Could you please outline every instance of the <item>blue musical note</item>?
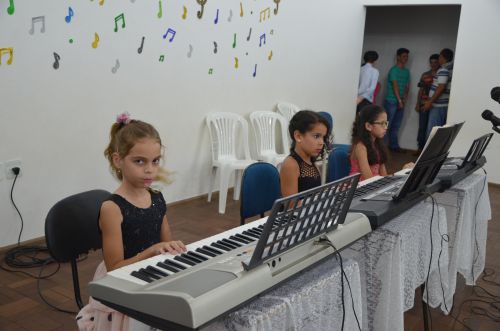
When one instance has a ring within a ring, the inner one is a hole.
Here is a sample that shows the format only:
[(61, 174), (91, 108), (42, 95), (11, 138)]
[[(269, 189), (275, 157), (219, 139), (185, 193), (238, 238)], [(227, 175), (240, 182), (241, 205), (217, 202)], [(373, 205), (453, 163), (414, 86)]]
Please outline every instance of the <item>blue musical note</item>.
[(68, 16), (65, 16), (65, 21), (68, 23), (70, 23), (72, 18), (74, 15), (74, 13), (71, 7), (69, 7), (68, 10)]
[(170, 28), (168, 28), (168, 29), (164, 35), (163, 34), (163, 39), (166, 39), (169, 33), (173, 34), (172, 35), (172, 36), (169, 40), (169, 42), (172, 42), (176, 34), (176, 31)]

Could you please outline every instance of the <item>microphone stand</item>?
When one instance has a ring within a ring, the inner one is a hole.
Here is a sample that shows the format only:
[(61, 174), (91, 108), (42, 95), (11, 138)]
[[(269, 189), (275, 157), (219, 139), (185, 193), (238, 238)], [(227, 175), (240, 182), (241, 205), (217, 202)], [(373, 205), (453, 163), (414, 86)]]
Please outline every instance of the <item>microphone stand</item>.
[(496, 132), (500, 134), (500, 130), (497, 126), (493, 126), (492, 129)]

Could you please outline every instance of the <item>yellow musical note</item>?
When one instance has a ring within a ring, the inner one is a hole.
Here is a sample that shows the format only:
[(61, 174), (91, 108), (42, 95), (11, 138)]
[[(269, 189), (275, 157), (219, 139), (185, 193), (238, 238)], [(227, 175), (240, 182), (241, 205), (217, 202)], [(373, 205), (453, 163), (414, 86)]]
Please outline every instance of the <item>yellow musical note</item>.
[(243, 17), (244, 14), (243, 9), (242, 2), (240, 2), (240, 17)]
[(187, 16), (187, 10), (186, 6), (183, 6), (183, 12), (182, 19), (185, 20)]
[(234, 66), (236, 70), (238, 67), (238, 57), (233, 58), (235, 59), (235, 63)]
[(271, 50), (268, 57), (269, 62), (272, 58), (273, 54), (273, 53)]
[(267, 12), (267, 16), (268, 20), (270, 17), (270, 7), (268, 7), (260, 11), (260, 15), (259, 22), (263, 22), (261, 21), (266, 20), (266, 14)]
[(104, 2), (104, 0), (100, 0), (99, 3), (100, 6), (103, 6)]
[(9, 55), (9, 59), (7, 61), (7, 65), (11, 65), (13, 61), (13, 47), (8, 47), (10, 48), (0, 48), (0, 66), (1, 64), (1, 57), (3, 53), (8, 53)]
[(93, 42), (92, 43), (92, 48), (96, 49), (98, 46), (99, 39), (99, 35), (96, 33), (95, 32), (95, 37)]

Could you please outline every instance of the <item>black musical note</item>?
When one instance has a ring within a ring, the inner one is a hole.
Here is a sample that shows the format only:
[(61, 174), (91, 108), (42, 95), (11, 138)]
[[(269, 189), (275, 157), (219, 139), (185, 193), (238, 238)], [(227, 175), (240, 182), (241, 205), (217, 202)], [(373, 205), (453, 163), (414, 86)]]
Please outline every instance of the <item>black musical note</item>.
[(145, 38), (143, 35), (142, 39), (141, 44), (137, 51), (138, 51), (139, 54), (143, 53), (142, 52)]
[(277, 15), (278, 13), (279, 6), (280, 0), (273, 0), (274, 2), (275, 4), (276, 2), (276, 8), (274, 10), (274, 14)]
[(257, 65), (256, 63), (255, 65), (253, 75), (253, 77), (256, 77)]
[(251, 36), (252, 28), (250, 28), (249, 31), (249, 33), (247, 37), (247, 41), (249, 41)]
[(214, 51), (213, 51), (215, 55), (217, 52), (217, 44), (214, 40), (213, 44), (214, 42)]
[(202, 18), (204, 10), (204, 5), (206, 4), (207, 0), (196, 0), (197, 2), (201, 7), (201, 9), (197, 12), (197, 16), (200, 20)]
[(53, 53), (55, 60), (55, 62), (53, 63), (53, 67), (56, 71), (59, 67), (59, 64), (60, 56), (56, 53), (55, 52)]

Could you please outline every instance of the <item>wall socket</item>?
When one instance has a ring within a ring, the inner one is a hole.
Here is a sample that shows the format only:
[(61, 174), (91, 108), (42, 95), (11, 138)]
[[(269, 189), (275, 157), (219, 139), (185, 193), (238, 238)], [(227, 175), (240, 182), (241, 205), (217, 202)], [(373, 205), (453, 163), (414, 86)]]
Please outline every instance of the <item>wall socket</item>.
[(20, 171), (18, 176), (19, 178), (22, 174), (23, 173), (21, 165), (21, 160), (17, 159), (15, 160), (6, 161), (4, 165), (4, 169), (5, 175), (7, 179), (11, 179), (15, 178), (15, 174), (10, 170), (15, 167), (19, 167), (20, 169)]

